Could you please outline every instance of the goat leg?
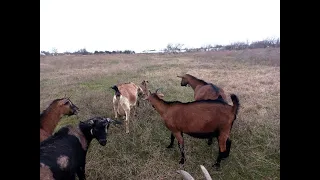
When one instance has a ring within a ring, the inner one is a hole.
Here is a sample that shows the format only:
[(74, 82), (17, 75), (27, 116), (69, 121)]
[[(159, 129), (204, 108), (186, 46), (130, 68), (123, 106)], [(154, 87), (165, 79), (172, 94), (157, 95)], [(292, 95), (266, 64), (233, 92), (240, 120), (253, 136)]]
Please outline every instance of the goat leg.
[(84, 167), (79, 167), (79, 168), (76, 173), (77, 173), (78, 179), (81, 180), (85, 180), (86, 179), (85, 175), (85, 171)]
[(183, 165), (185, 161), (184, 146), (184, 144), (180, 144), (178, 141), (178, 145), (180, 150), (181, 156), (181, 160), (180, 158), (179, 164), (182, 164)]
[(228, 138), (226, 142), (226, 154), (225, 158), (227, 158), (229, 156), (231, 147), (231, 140)]
[(171, 141), (169, 146), (166, 147), (168, 148), (172, 148), (173, 146), (174, 140), (175, 138), (172, 132), (171, 135)]
[(180, 158), (179, 164), (182, 164), (183, 165), (185, 161), (184, 145), (183, 134), (182, 132), (176, 131), (178, 132), (174, 132), (173, 134), (178, 141), (178, 145), (180, 150), (181, 156), (181, 160)]
[(213, 142), (213, 138), (209, 138), (207, 144), (210, 146)]
[(227, 157), (228, 157), (229, 154), (228, 149), (228, 147), (230, 152), (231, 142), (226, 136), (222, 135), (221, 134), (218, 138), (219, 146), (219, 154), (217, 158), (216, 163), (212, 166), (217, 170), (221, 169), (220, 168), (220, 166), (221, 160)]

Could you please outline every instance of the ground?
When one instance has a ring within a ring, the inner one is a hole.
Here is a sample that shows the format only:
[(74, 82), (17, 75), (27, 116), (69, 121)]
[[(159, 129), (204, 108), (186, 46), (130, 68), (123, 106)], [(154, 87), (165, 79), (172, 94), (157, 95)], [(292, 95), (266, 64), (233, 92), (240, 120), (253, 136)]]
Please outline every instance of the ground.
[[(193, 101), (193, 90), (189, 87), (180, 87), (180, 79), (176, 76), (188, 73), (206, 81), (216, 84), (224, 89), (228, 98), (228, 103), (232, 104), (230, 97), (231, 92), (239, 97), (241, 105), (238, 116), (233, 126), (231, 134), (232, 145), (229, 158), (221, 162), (221, 172), (214, 171), (211, 167), (218, 154), (218, 145), (215, 138), (212, 145), (208, 146), (206, 140), (196, 139), (184, 134), (185, 142), (186, 162), (184, 168), (197, 179), (204, 179), (200, 168), (201, 164), (207, 168), (213, 179), (280, 179), (280, 48), (268, 48), (251, 50), (170, 54), (139, 54), (123, 55), (55, 56), (40, 57), (40, 112), (54, 99), (66, 96), (71, 96), (70, 100), (81, 109), (77, 116), (63, 117), (56, 130), (68, 124), (76, 124), (81, 120), (85, 120), (93, 116), (114, 117), (112, 106), (113, 91), (110, 87), (117, 83), (131, 81), (138, 84), (145, 80), (149, 80), (149, 88), (153, 93), (158, 87), (165, 96), (164, 100), (178, 100), (184, 102)], [(170, 132), (164, 125), (159, 114), (145, 101), (137, 110), (137, 117), (130, 120), (130, 134), (126, 134), (124, 125), (110, 126), (108, 133), (107, 144), (104, 148), (93, 139), (87, 155), (86, 174), (88, 180), (92, 179), (164, 179), (169, 180), (182, 178), (175, 171), (181, 168), (178, 163), (180, 155), (176, 139), (173, 149), (166, 149), (170, 142)]]

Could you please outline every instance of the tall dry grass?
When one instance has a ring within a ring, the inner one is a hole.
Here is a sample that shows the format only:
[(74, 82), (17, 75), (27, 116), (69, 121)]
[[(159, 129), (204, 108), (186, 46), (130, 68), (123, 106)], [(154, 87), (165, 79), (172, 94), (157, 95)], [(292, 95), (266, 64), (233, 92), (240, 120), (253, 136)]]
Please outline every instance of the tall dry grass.
[[(71, 99), (81, 110), (77, 116), (63, 117), (56, 130), (67, 124), (77, 124), (80, 120), (84, 120), (93, 116), (101, 116), (114, 117), (112, 109), (112, 100), (113, 92), (110, 86), (120, 82), (131, 82), (139, 83), (143, 80), (150, 80), (149, 88), (153, 91), (159, 87), (165, 95), (164, 100), (178, 100), (184, 102), (193, 101), (193, 90), (189, 87), (180, 87), (180, 80), (177, 75), (185, 73), (189, 73), (206, 81), (211, 82), (223, 88), (227, 94), (234, 93), (239, 97), (241, 105), (238, 117), (234, 124), (231, 134), (232, 144), (229, 159), (221, 161), (222, 171), (216, 172), (210, 168), (216, 158), (218, 150), (218, 145), (216, 139), (211, 146), (207, 145), (206, 140), (197, 139), (184, 135), (185, 141), (186, 163), (184, 169), (190, 173), (197, 179), (204, 179), (199, 165), (203, 164), (214, 179), (280, 179), (280, 48), (270, 48), (236, 51), (186, 53), (172, 55), (150, 54), (117, 55), (66, 56), (40, 57), (40, 112), (54, 99), (62, 97), (66, 94), (71, 95)], [(87, 179), (182, 179), (176, 172), (180, 167), (178, 163), (180, 156), (176, 141), (173, 149), (165, 149), (170, 142), (170, 131), (166, 129), (159, 115), (148, 103), (144, 102), (142, 106), (137, 109), (137, 117), (130, 120), (130, 134), (126, 134), (123, 126), (111, 126), (109, 132), (107, 146), (101, 147), (94, 139), (88, 151), (86, 169)], [(228, 101), (231, 105), (231, 100), (229, 96)]]

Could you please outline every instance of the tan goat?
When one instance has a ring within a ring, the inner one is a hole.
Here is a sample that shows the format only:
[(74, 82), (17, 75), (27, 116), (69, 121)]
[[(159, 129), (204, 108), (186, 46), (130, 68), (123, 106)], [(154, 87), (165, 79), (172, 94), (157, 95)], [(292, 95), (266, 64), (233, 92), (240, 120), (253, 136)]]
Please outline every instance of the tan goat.
[(113, 108), (115, 116), (115, 118), (118, 118), (118, 116), (125, 116), (125, 121), (126, 133), (129, 133), (129, 122), (130, 114), (133, 110), (133, 116), (135, 116), (136, 112), (136, 106), (139, 106), (139, 99), (145, 99), (149, 94), (145, 85), (149, 82), (144, 80), (141, 84), (141, 86), (137, 85), (132, 82), (119, 84), (115, 85), (111, 88), (115, 90), (115, 93), (113, 97)]

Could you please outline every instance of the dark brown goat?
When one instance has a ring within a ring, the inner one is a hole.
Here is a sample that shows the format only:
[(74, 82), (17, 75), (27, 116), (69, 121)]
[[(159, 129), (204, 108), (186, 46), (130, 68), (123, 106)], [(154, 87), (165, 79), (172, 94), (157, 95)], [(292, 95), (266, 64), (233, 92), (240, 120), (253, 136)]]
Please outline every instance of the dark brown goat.
[(73, 104), (69, 98), (60, 98), (62, 99), (57, 99), (53, 100), (49, 106), (40, 114), (40, 142), (44, 141), (46, 139), (53, 134), (53, 132), (56, 127), (62, 116), (66, 115), (70, 116), (78, 113), (79, 109), (77, 106)]
[(189, 84), (192, 88), (194, 91), (194, 99), (197, 100), (207, 100), (209, 99), (214, 100), (218, 98), (220, 94), (225, 101), (226, 101), (226, 96), (223, 89), (211, 83), (208, 83), (203, 80), (197, 78), (189, 74), (186, 74), (182, 76), (176, 76), (181, 78), (181, 86), (186, 86)]
[(231, 93), (231, 98), (234, 106), (228, 104), (220, 98), (215, 100), (202, 100), (185, 103), (177, 101), (169, 102), (162, 99), (157, 96), (157, 89), (156, 92), (149, 95), (147, 99), (160, 115), (164, 122), (166, 127), (171, 131), (171, 140), (170, 145), (166, 148), (172, 148), (173, 146), (174, 138), (177, 138), (181, 156), (180, 165), (185, 163), (183, 132), (195, 138), (210, 138), (217, 137), (219, 144), (219, 154), (214, 165), (215, 168), (219, 168), (221, 160), (229, 156), (231, 144), (231, 140), (228, 138), (234, 121), (237, 115), (239, 107), (239, 100), (237, 96)]

